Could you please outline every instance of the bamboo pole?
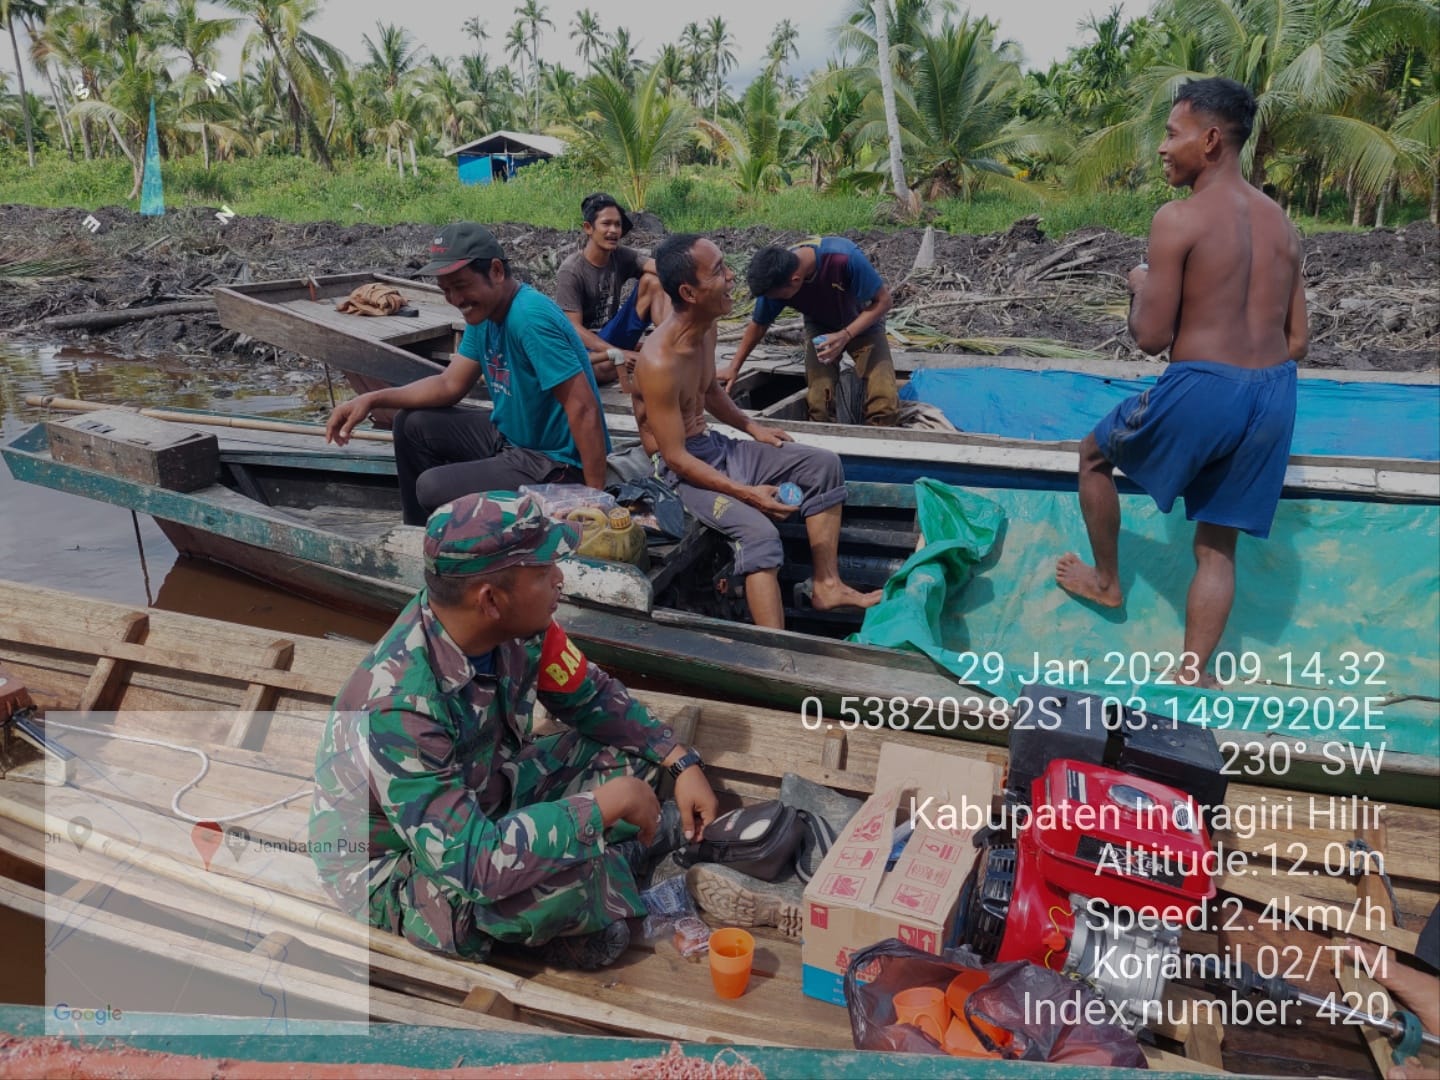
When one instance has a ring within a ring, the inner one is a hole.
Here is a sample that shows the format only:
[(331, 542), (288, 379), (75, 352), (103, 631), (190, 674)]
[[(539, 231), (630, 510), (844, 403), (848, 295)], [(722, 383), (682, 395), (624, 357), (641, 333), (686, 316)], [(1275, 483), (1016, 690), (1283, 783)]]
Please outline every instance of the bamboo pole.
[(619, 1031), (694, 1042), (756, 1043), (751, 1037), (674, 1022), (603, 1003), (487, 965), (454, 960), (421, 950), (398, 936), (362, 924), (335, 911), (328, 911), (288, 894), (192, 867), (161, 852), (93, 830), (82, 837), (70, 832), (67, 821), (0, 794), (0, 816), (41, 834), (71, 837), (81, 850), (122, 863), (132, 863), (178, 884), (190, 886), (222, 899), (238, 902), (287, 923), (438, 972), (464, 977), (476, 988), (492, 990), (518, 1008), (579, 1020)]
[[(27, 394), (24, 400), (28, 406), (68, 412), (90, 412), (111, 409), (123, 409), (154, 419), (200, 426), (217, 426), (243, 430), (266, 431), (323, 438), (324, 430), (319, 425), (191, 413), (171, 410), (99, 403), (51, 395)], [(351, 439), (380, 442), (393, 442), (392, 434), (388, 432), (356, 430), (352, 432)]]

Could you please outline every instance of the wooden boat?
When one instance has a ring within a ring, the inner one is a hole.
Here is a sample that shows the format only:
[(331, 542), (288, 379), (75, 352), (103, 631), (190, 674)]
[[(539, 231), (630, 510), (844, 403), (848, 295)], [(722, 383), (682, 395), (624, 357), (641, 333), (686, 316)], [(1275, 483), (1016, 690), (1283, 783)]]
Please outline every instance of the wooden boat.
[[(760, 928), (752, 986), (740, 1000), (717, 1000), (704, 966), (682, 962), (667, 942), (636, 945), (612, 968), (593, 974), (553, 970), (518, 954), (477, 965), (433, 954), (344, 918), (324, 899), (307, 854), (292, 849), (307, 838), (307, 788), (329, 699), (367, 649), (364, 645), (288, 635), (0, 581), (0, 666), (24, 683), (47, 714), (46, 733), (83, 761), (63, 788), (0, 777), (0, 901), (38, 935), (47, 916), (65, 931), (46, 935), (50, 956), (67, 947), (111, 951), (128, 979), (107, 990), (132, 1023), (89, 1030), (136, 1048), (178, 1049), (173, 1035), (202, 1036), (179, 1050), (242, 1060), (348, 1061), (430, 1066), (575, 1062), (656, 1056), (677, 1039), (688, 1057), (711, 1061), (727, 1046), (771, 1076), (885, 1075), (1022, 1077), (1071, 1074), (1051, 1066), (856, 1055), (845, 1010), (802, 996), (798, 945)], [(1308, 796), (1235, 783), (1226, 800), (1233, 810), (1294, 806), (1297, 826), (1276, 824), (1247, 836), (1220, 830), (1215, 841), (1248, 854), (1258, 870), (1226, 873), (1218, 881), (1227, 923), (1197, 936), (1187, 947), (1259, 958), (1274, 951), (1313, 994), (1374, 991), (1316, 957), (1354, 904), (1372, 903), (1403, 916), (1405, 929), (1372, 917), (1347, 928), (1357, 937), (1413, 953), (1417, 926), (1440, 897), (1440, 811), (1389, 804), (1381, 825), (1360, 832), (1385, 857), (1394, 902), (1377, 875), (1314, 873), (1328, 848), (1355, 840), (1356, 829), (1304, 817)], [(891, 740), (1003, 763), (1004, 751), (907, 733), (832, 732), (797, 738), (793, 716), (724, 702), (642, 693), (711, 762), (710, 777), (726, 800), (774, 797), (785, 770), (862, 796), (872, 789), (880, 744)], [(1145, 1050), (1151, 1067), (1196, 1076), (1222, 1071), (1365, 1077), (1388, 1060), (1387, 1043), (1366, 1044), (1364, 1028), (1306, 1017), (1303, 1030), (1193, 1021), (1160, 1023)], [(224, 988), (248, 1007), (224, 1018), (133, 1016), (143, 986), (162, 996), (181, 984), (192, 1013)], [(246, 838), (238, 849), (204, 853), (175, 809), (176, 794), (196, 774), (196, 751), (206, 757), (207, 771), (181, 795), (180, 813), (243, 823)], [(322, 1021), (342, 1005), (378, 1023), (366, 1040), (319, 1044), (319, 1035), (354, 1033), (356, 1026)], [(1263, 923), (1265, 905), (1274, 899), (1307, 914), (1309, 929), (1272, 932)], [(32, 1035), (44, 1021), (39, 1010), (0, 1010), (0, 1030)], [(1209, 991), (1176, 982), (1166, 994), (1188, 1002), (1210, 1001)], [(294, 801), (256, 815), (255, 805), (294, 797)], [(390, 1025), (428, 1025), (461, 1031), (398, 1030)], [(61, 710), (94, 711), (89, 719), (59, 716)], [(63, 1024), (72, 1040), (87, 1029)], [(130, 1074), (153, 1075), (132, 1060)], [(0, 1063), (12, 1045), (0, 1037)]]
[[(249, 336), (324, 363), (343, 372), (357, 391), (404, 383), (443, 370), (465, 325), (434, 285), (380, 274), (358, 273), (223, 287), (214, 293), (222, 324)], [(804, 366), (795, 357), (752, 357), (733, 391), (739, 404), (761, 419), (779, 423), (799, 441), (832, 450), (842, 457), (850, 479), (908, 484), (924, 475), (951, 484), (1025, 484), (1062, 489), (1073, 489), (1078, 440), (1035, 440), (976, 432), (945, 432), (812, 423), (806, 419)], [(1341, 493), (1369, 498), (1440, 500), (1440, 461), (1298, 453), (1291, 460), (1286, 487), (1295, 493)], [(902, 381), (920, 369), (979, 368), (1026, 372), (1052, 368), (1056, 362), (1021, 358), (898, 352), (895, 366)], [(358, 286), (375, 281), (399, 289), (419, 316), (368, 318), (335, 313), (335, 302)], [(611, 437), (632, 438), (636, 432), (630, 398), (614, 384), (600, 389)], [(1303, 377), (1356, 383), (1397, 382), (1425, 386), (1440, 384), (1438, 375), (1308, 370)], [(1148, 363), (1066, 360), (1066, 369), (1107, 378), (1152, 378), (1160, 367)], [(488, 407), (483, 381), (470, 394), (477, 405)]]
[[(968, 686), (926, 655), (841, 640), (860, 626), (860, 612), (818, 613), (801, 601), (810, 557), (803, 524), (781, 526), (788, 557), (781, 575), (789, 630), (777, 631), (750, 625), (726, 578), (730, 550), (718, 533), (693, 528), (681, 542), (654, 549), (648, 574), (626, 565), (569, 558), (560, 620), (596, 661), (709, 693), (721, 693), (834, 718), (863, 698), (894, 703), (902, 715), (926, 702), (952, 702), (961, 711), (984, 710), (1001, 717), (1001, 723), (962, 722), (950, 730), (961, 738), (1003, 743), (1010, 706), (987, 691)], [(16, 478), (151, 514), (180, 553), (227, 565), (295, 593), (385, 618), (400, 609), (423, 583), (420, 529), (395, 524), (399, 514), (393, 460), (384, 444), (355, 442), (343, 449), (322, 446), (317, 436), (221, 429), (222, 482), (186, 494), (52, 458), (44, 425), (38, 425), (0, 450)], [(841, 569), (856, 586), (879, 587), (918, 546), (913, 487), (852, 482), (841, 533)], [(1398, 783), (1415, 802), (1439, 802), (1440, 753), (1384, 751), (1382, 767), (1364, 775), (1335, 776), (1321, 743), (1259, 730), (1253, 736), (1265, 746), (1285, 744), (1264, 760), (1297, 787), (1393, 794)]]

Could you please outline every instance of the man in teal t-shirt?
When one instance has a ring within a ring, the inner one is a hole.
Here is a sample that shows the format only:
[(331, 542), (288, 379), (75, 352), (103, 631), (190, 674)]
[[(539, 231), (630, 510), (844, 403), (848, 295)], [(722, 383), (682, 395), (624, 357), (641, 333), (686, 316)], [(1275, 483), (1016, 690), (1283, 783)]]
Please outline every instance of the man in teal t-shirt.
[[(344, 446), (355, 426), (377, 408), (399, 409), (392, 428), (405, 523), (423, 525), (433, 509), (466, 493), (517, 489), (525, 483), (580, 483), (603, 489), (609, 443), (588, 353), (568, 318), (552, 300), (512, 277), (502, 247), (485, 227), (467, 222), (447, 226), (430, 246), (431, 261), (419, 273), (435, 276), (449, 303), (460, 311), (468, 324), (457, 353), (444, 371), (403, 386), (365, 393), (335, 408), (326, 425), (327, 440)], [(483, 372), (493, 405), (491, 415), (459, 404)]]

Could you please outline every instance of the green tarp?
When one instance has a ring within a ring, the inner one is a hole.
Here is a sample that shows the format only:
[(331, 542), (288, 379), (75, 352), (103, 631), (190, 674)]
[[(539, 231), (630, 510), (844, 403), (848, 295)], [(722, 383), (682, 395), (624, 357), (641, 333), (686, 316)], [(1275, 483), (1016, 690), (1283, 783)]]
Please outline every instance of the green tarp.
[(1186, 593), (1193, 570), (1192, 526), (1180, 511), (1162, 515), (1147, 497), (1122, 495), (1121, 576), (1126, 604), (1113, 612), (1068, 596), (1053, 582), (1056, 559), (1069, 550), (1090, 557), (1076, 494), (996, 489), (964, 490), (923, 479), (915, 484), (919, 522), (927, 543), (887, 583), (883, 602), (868, 612), (857, 641), (922, 651), (976, 690), (956, 694), (1015, 698), (1039, 668), (1039, 681), (1107, 696), (1238, 734), (1282, 731), (1318, 742), (1338, 741), (1435, 756), (1440, 749), (1440, 507), (1331, 500), (1283, 500), (1269, 540), (1238, 539), (1236, 600), (1217, 658), (1217, 673), (1234, 679), (1224, 693), (1195, 690), (1164, 680), (1163, 672), (1182, 648)]

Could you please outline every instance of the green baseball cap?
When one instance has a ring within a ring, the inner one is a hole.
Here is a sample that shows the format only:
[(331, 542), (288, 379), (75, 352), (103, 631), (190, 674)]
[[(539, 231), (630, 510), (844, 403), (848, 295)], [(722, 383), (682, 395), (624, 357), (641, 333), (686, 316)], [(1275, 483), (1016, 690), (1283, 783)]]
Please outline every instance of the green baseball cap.
[(436, 509), (428, 520), (423, 548), (426, 570), (443, 577), (471, 576), (515, 566), (548, 565), (577, 550), (581, 539), (578, 527), (548, 519), (533, 496), (501, 491), (466, 495)]
[(424, 276), (438, 276), (456, 271), (474, 260), (507, 260), (503, 249), (492, 233), (482, 225), (470, 222), (461, 222), (448, 225), (433, 239), (429, 247), (431, 260), (417, 272)]

